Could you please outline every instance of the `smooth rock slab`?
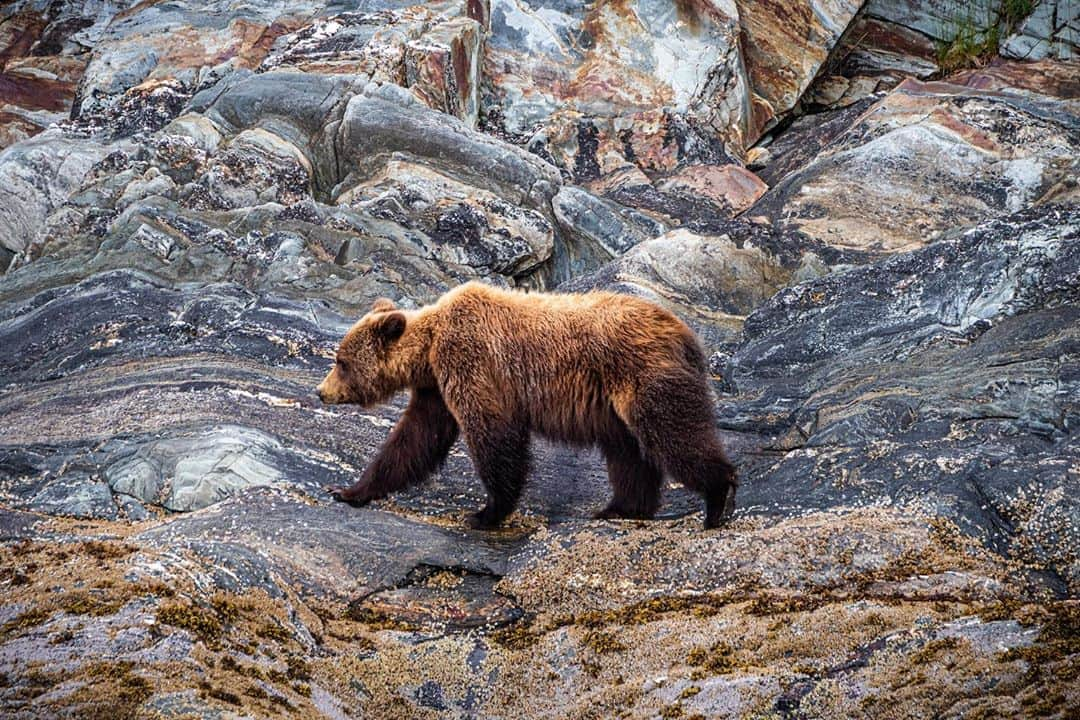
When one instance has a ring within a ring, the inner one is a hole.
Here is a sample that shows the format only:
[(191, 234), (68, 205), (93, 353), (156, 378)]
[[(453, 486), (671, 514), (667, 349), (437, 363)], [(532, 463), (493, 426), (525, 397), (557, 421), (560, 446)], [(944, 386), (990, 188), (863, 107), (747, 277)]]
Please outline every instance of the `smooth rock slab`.
[(336, 144), (340, 176), (346, 179), (350, 171), (362, 177), (372, 175), (395, 153), (402, 153), (479, 187), (491, 188), (508, 201), (540, 209), (545, 209), (562, 181), (556, 169), (536, 156), (490, 136), (471, 130), (462, 122), (427, 108), (394, 86), (385, 85), (368, 95), (357, 96), (349, 102), (338, 133)]
[(281, 452), (281, 445), (274, 438), (247, 428), (221, 425), (193, 438), (175, 438), (148, 443), (139, 448), (134, 455), (114, 463), (107, 468), (105, 475), (113, 491), (135, 497), (144, 502), (160, 505), (170, 511), (190, 511), (209, 506), (248, 487), (279, 484), (283, 477), (275, 465), (274, 455)]
[(279, 71), (254, 75), (244, 72), (236, 73), (195, 95), (185, 108), (186, 113), (195, 113), (213, 121), (220, 134), (225, 136), (236, 135), (247, 129), (260, 128), (287, 141), (304, 152), (308, 170), (313, 176), (314, 192), (327, 195), (340, 179), (330, 136), (325, 131), (340, 121), (346, 103), (359, 89), (366, 78), (348, 75), (336, 76), (312, 75), (296, 72)]
[(869, 97), (843, 109), (803, 116), (794, 121), (782, 134), (766, 145), (756, 147), (751, 151), (749, 167), (769, 186), (775, 186), (790, 173), (800, 169), (813, 162), (817, 155), (856, 122), (876, 100)]
[(357, 509), (337, 502), (311, 504), (279, 489), (252, 489), (218, 505), (183, 516), (140, 535), (140, 541), (162, 548), (189, 546), (218, 566), (231, 569), (236, 590), (260, 586), (275, 593), (297, 581), (307, 592), (353, 599), (399, 585), (419, 566), (458, 568), (482, 575), (503, 574), (506, 557), (520, 542), (514, 537), (441, 526), (371, 508)]
[[(0, 338), (12, 354), (0, 357), (0, 372), (8, 383), (0, 394), (0, 480), (13, 503), (23, 507), (65, 468), (82, 471), (70, 477), (70, 493), (108, 481), (123, 504), (132, 499), (178, 511), (199, 507), (252, 484), (273, 483), (288, 486), (312, 498), (327, 500), (323, 486), (352, 483), (387, 437), (405, 402), (404, 393), (392, 404), (369, 409), (321, 406), (313, 390), (332, 364), (329, 357), (352, 320), (314, 304), (255, 294), (233, 284), (183, 285), (179, 288), (133, 271), (115, 271), (5, 305), (0, 314)], [(604, 506), (611, 494), (601, 460), (596, 452), (537, 442), (535, 468), (521, 505), (524, 516), (585, 517)], [(484, 492), (463, 446), (458, 446), (431, 483), (402, 492), (387, 502), (410, 512), (442, 517), (455, 524), (483, 503)], [(701, 500), (686, 490), (672, 490), (662, 513), (675, 516), (701, 510)]]
[(831, 246), (886, 253), (917, 248), (942, 236), (945, 231), (1069, 196), (1068, 176), (1076, 175), (1080, 153), (1080, 117), (1064, 86), (1058, 85), (1066, 94), (1058, 97), (1017, 89), (998, 86), (984, 90), (971, 76), (961, 76), (956, 84), (907, 81), (860, 116), (842, 135), (819, 151), (812, 162), (786, 176), (746, 213), (769, 218), (774, 224), (801, 232)]
[(745, 504), (779, 508), (837, 501), (914, 504), (944, 516), (999, 547), (1008, 547), (1057, 574), (1050, 585), (1075, 589), (1076, 563), (1072, 528), (1080, 527), (1080, 505), (1063, 499), (1077, 497), (1076, 476), (1065, 469), (1076, 463), (1080, 415), (1077, 361), (1080, 344), (1080, 221), (1075, 206), (1048, 206), (978, 226), (957, 237), (865, 267), (853, 269), (780, 291), (745, 321), (743, 339), (724, 372), (731, 391), (719, 400), (722, 427), (757, 436), (758, 453), (749, 453), (740, 498)]
[(61, 205), (79, 186), (94, 164), (106, 156), (106, 151), (97, 143), (89, 140), (67, 139), (59, 130), (54, 130), (0, 151), (0, 247), (16, 254), (36, 239), (50, 213)]

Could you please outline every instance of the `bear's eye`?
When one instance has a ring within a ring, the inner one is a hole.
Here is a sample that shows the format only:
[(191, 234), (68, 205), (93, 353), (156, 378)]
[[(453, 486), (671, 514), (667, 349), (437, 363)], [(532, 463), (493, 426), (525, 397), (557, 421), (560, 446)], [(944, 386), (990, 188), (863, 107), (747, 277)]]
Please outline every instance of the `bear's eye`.
[(342, 372), (348, 372), (348, 365), (346, 361), (341, 359), (337, 359), (336, 364)]

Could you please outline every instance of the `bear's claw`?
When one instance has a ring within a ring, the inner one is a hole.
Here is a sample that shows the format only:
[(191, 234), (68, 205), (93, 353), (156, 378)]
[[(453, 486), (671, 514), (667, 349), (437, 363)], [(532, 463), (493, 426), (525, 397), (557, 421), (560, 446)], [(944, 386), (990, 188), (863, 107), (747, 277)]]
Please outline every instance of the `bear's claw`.
[(735, 497), (738, 485), (731, 483), (726, 488), (724, 492), (723, 503), (721, 506), (718, 498), (708, 498), (706, 504), (706, 509), (704, 526), (706, 530), (717, 528), (724, 524), (733, 516), (735, 508)]
[(491, 516), (493, 515), (486, 507), (468, 515), (465, 521), (467, 526), (472, 529), (481, 530), (489, 530), (496, 529), (501, 523), (501, 519), (496, 519)]
[(649, 520), (652, 516), (643, 511), (628, 510), (618, 507), (614, 507), (609, 505), (602, 510), (595, 512), (592, 517), (597, 520)]
[(346, 503), (353, 507), (362, 507), (368, 504), (371, 500), (371, 498), (360, 497), (350, 491), (350, 488), (344, 487), (329, 487), (325, 489), (335, 501)]

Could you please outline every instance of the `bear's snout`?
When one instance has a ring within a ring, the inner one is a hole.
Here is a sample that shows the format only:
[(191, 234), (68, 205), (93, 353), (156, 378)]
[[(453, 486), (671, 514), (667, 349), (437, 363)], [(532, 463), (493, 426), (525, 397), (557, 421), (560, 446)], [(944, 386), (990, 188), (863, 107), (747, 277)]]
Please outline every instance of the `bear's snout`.
[(316, 393), (321, 401), (326, 404), (336, 404), (339, 400), (337, 396), (331, 389), (332, 386), (331, 381), (332, 372), (316, 387)]

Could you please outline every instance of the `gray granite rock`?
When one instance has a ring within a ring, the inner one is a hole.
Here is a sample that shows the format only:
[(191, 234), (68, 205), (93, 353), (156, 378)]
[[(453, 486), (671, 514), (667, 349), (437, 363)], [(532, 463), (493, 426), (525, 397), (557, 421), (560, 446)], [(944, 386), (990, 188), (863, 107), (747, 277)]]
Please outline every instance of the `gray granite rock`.
[(1007, 63), (955, 76), (948, 83), (908, 80), (859, 115), (838, 135), (824, 122), (819, 125), (823, 145), (810, 162), (779, 178), (772, 176), (775, 184), (745, 215), (766, 219), (780, 228), (798, 231), (830, 246), (882, 253), (917, 248), (954, 229), (1049, 202), (1075, 200), (1075, 191), (1068, 177), (1075, 174), (1080, 113), (1071, 96), (1070, 84), (1061, 76), (1071, 68), (1046, 63), (1041, 74)]
[(780, 291), (746, 320), (743, 339), (724, 374), (732, 393), (721, 401), (721, 424), (730, 430), (755, 434), (760, 447), (776, 454), (753, 462), (755, 478), (743, 487), (746, 502), (785, 505), (792, 492), (808, 505), (823, 497), (922, 504), (954, 518), (961, 526), (1000, 547), (1026, 548), (1071, 588), (1077, 560), (1067, 547), (1080, 521), (1073, 479), (1065, 470), (1077, 453), (1076, 322), (1080, 240), (1076, 205), (1041, 208), (985, 224), (921, 250)]
[(647, 215), (595, 196), (576, 186), (563, 186), (551, 201), (554, 214), (564, 232), (577, 238), (577, 244), (606, 259), (618, 257), (640, 242), (657, 236), (668, 230), (665, 224)]
[(1020, 23), (1015, 32), (1004, 41), (1000, 51), (1003, 56), (1026, 60), (1039, 60), (1047, 58), (1075, 59), (1080, 52), (1080, 8), (1071, 2), (1059, 0), (1047, 0), (1035, 4), (1032, 13)]
[[(1077, 371), (1080, 316), (1074, 64), (997, 62), (932, 83), (937, 49), (923, 21), (945, 6), (925, 3), (918, 18), (870, 12), (884, 1), (703, 4), (367, 0), (351, 3), (92, 3), (8, 3), (0, 15), (0, 467), (0, 713), (7, 717), (449, 717), (794, 717), (1035, 715), (1064, 718), (1077, 705), (1074, 598), (1080, 588)], [(468, 279), (524, 288), (609, 289), (649, 297), (681, 315), (701, 337), (715, 384), (718, 428), (742, 479), (735, 518), (717, 533), (700, 531), (700, 497), (669, 484), (654, 522), (589, 520), (611, 494), (599, 452), (538, 441), (521, 507), (498, 532), (468, 531), (463, 520), (485, 497), (463, 443), (430, 481), (359, 509), (332, 502), (324, 487), (352, 482), (387, 439), (406, 398), (373, 408), (323, 406), (313, 394), (344, 331), (381, 296), (412, 309)], [(1008, 52), (1050, 35), (1044, 4), (1005, 43)]]
[(271, 437), (244, 427), (219, 426), (192, 438), (177, 437), (145, 444), (132, 455), (116, 461), (105, 470), (105, 477), (113, 491), (132, 496), (144, 502), (159, 505), (170, 511), (187, 511), (209, 506), (247, 487), (279, 484), (284, 478), (274, 463), (274, 456), (282, 451), (280, 444)]
[(37, 238), (43, 228), (46, 217), (64, 203), (73, 191), (78, 188), (93, 165), (104, 157), (107, 152), (98, 144), (91, 141), (65, 138), (59, 131), (51, 131), (0, 152), (0, 186), (4, 187), (3, 201), (0, 205), (0, 247), (17, 254)]

